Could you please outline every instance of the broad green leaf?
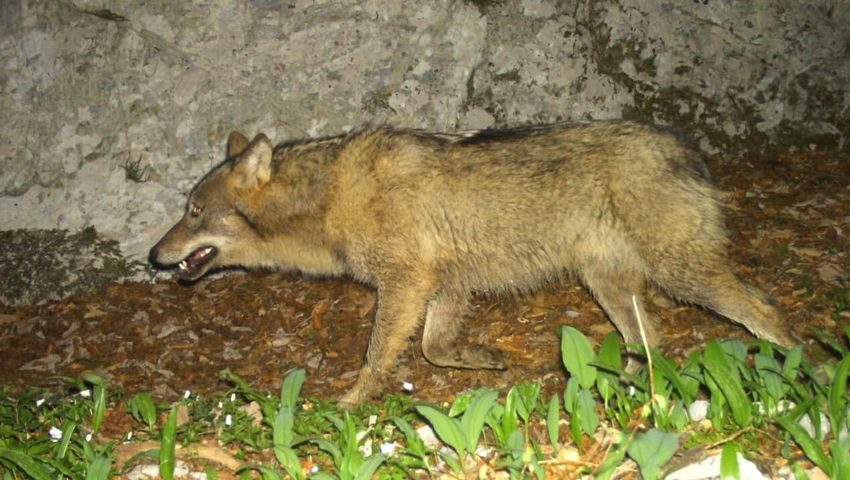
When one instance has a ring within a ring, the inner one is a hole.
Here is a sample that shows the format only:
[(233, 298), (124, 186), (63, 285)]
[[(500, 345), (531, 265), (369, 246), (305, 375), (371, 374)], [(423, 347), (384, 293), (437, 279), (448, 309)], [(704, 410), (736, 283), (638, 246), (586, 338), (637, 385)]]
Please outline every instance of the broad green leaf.
[(252, 464), (249, 465), (245, 465), (239, 468), (237, 471), (242, 473), (243, 475), (251, 470), (254, 470), (260, 473), (262, 480), (283, 480), (279, 473), (272, 469), (268, 467), (262, 465)]
[(704, 360), (704, 365), (710, 376), (716, 383), (729, 405), (734, 422), (743, 428), (751, 423), (751, 403), (731, 365), (724, 350), (718, 342), (711, 340), (705, 345)]
[(73, 432), (76, 428), (77, 424), (71, 421), (67, 421), (62, 427), (62, 438), (58, 445), (58, 447), (55, 452), (55, 459), (62, 459), (66, 456), (69, 446)]
[(847, 415), (848, 405), (847, 380), (850, 372), (850, 354), (841, 360), (836, 366), (830, 386), (828, 401), (829, 417), (833, 435), (837, 437), (842, 428), (847, 426), (845, 420)]
[(106, 480), (111, 477), (109, 476), (111, 469), (111, 461), (108, 457), (98, 456), (92, 463), (88, 465), (86, 476), (86, 480)]
[(569, 326), (563, 326), (561, 332), (561, 345), (562, 359), (565, 366), (571, 376), (577, 378), (581, 386), (587, 389), (591, 388), (596, 379), (596, 368), (590, 365), (595, 361), (593, 349), (587, 337), (576, 329)]
[(288, 407), (294, 411), (298, 397), (306, 377), (305, 369), (299, 368), (289, 373), (285, 379), (281, 388), (281, 405), (287, 407)]
[(642, 477), (646, 479), (654, 479), (659, 478), (661, 467), (669, 461), (675, 453), (679, 445), (679, 435), (674, 433), (670, 433), (655, 429), (651, 429), (644, 433), (637, 435), (627, 450), (628, 455), (637, 463), (640, 469)]
[(742, 363), (746, 360), (747, 354), (747, 348), (741, 341), (737, 340), (728, 340), (719, 342), (722, 349), (733, 359), (738, 361), (736, 362)]
[(720, 480), (740, 480), (740, 470), (738, 462), (738, 446), (733, 442), (729, 442), (724, 445), (722, 450), (720, 462)]
[(778, 362), (772, 357), (761, 354), (754, 354), (754, 365), (762, 381), (769, 396), (777, 401), (783, 397), (787, 388), (785, 385), (783, 377), (777, 372), (781, 372)]
[(106, 405), (106, 389), (102, 382), (100, 384), (96, 384), (93, 389), (93, 399), (94, 403), (92, 419), (92, 428), (94, 432), (97, 432), (102, 424), (105, 415)]
[(411, 453), (415, 456), (420, 457), (424, 457), (426, 450), (423, 440), (419, 436), (407, 420), (401, 417), (394, 417), (391, 419), (405, 436), (405, 444), (407, 452)]
[(506, 442), (506, 446), (508, 451), (510, 452), (512, 456), (521, 458), (523, 454), (524, 448), (524, 440), (522, 432), (518, 430), (516, 430), (509, 436)]
[(514, 387), (518, 393), (517, 397), (519, 401), (517, 404), (517, 411), (522, 418), (524, 423), (527, 423), (531, 414), (535, 410), (537, 403), (537, 399), (539, 395), (541, 387), (540, 383), (523, 383), (517, 385)]
[(327, 440), (318, 438), (310, 440), (311, 442), (316, 444), (320, 449), (330, 454), (333, 458), (334, 464), (338, 465), (342, 463), (343, 459), (343, 454), (341, 449), (335, 444)]
[(53, 480), (53, 478), (43, 466), (37, 462), (29, 455), (18, 450), (3, 448), (0, 451), (0, 459), (4, 459), (24, 471), (30, 477), (35, 480)]
[(692, 379), (680, 375), (677, 367), (668, 359), (662, 356), (659, 352), (653, 351), (653, 361), (656, 371), (668, 381), (669, 381), (679, 394), (683, 401), (687, 403), (691, 403), (696, 395), (699, 387), (698, 383)]
[(86, 382), (94, 386), (105, 386), (105, 380), (101, 377), (91, 372), (87, 371), (81, 374), (82, 379)]
[(343, 419), (336, 415), (328, 413), (323, 416), (332, 423), (336, 429), (342, 432), (345, 430), (345, 423)]
[(630, 445), (632, 439), (632, 435), (626, 437), (625, 434), (619, 443), (617, 443), (615, 447), (609, 450), (605, 458), (597, 468), (594, 477), (597, 480), (609, 480), (618, 466), (622, 463), (625, 458), (628, 446)]
[(460, 426), (461, 432), (465, 437), (465, 445), (470, 452), (474, 452), (477, 448), (479, 439), (486, 419), (489, 412), (498, 399), (498, 392), (491, 390), (483, 390), (476, 394), (460, 421)]
[(178, 405), (175, 405), (171, 411), (162, 432), (161, 443), (159, 451), (159, 459), (160, 463), (159, 467), (160, 475), (163, 480), (173, 480), (175, 466), (177, 415)]
[(583, 444), (582, 431), (582, 427), (581, 410), (577, 408), (573, 412), (570, 417), (570, 430), (571, 436), (575, 444), (581, 448)]
[(130, 413), (134, 418), (147, 424), (148, 428), (152, 429), (156, 421), (157, 411), (151, 396), (150, 393), (145, 392), (136, 395), (129, 401)]
[(312, 474), (310, 477), (311, 480), (339, 480), (339, 477), (334, 476), (329, 474), (325, 472), (319, 472)]
[(434, 407), (426, 405), (415, 406), (415, 409), (430, 422), (439, 438), (458, 453), (459, 458), (464, 459), (467, 448), (466, 438), (461, 431), (460, 426), (460, 421), (450, 417)]
[[(275, 426), (273, 432), (273, 450), (278, 463), (289, 473), (292, 478), (302, 478), (300, 461), (293, 449), (291, 447), (291, 432), (289, 433), (290, 438), (283, 438), (287, 434), (279, 434), (279, 429), (278, 424), (280, 417), (280, 413), (275, 420)], [(289, 409), (282, 407), (281, 412)]]
[(291, 447), (293, 442), (293, 435), (294, 417), (292, 408), (285, 406), (281, 406), (273, 421), (273, 442), (274, 446)]
[[(818, 327), (808, 326), (809, 329), (817, 333), (820, 341), (831, 348), (840, 355), (845, 355), (849, 353), (847, 347), (831, 333), (828, 333)], [(850, 338), (850, 327), (845, 327), (848, 331), (848, 335)]]
[(474, 392), (464, 392), (456, 396), (450, 407), (448, 414), (451, 417), (456, 417), (465, 412), (469, 405), (473, 397)]
[(788, 351), (785, 358), (785, 361), (782, 368), (783, 373), (788, 377), (792, 379), (796, 377), (798, 369), (801, 363), (803, 350), (801, 345), (797, 345)]
[(574, 377), (573, 377), (568, 380), (567, 386), (564, 393), (564, 405), (567, 412), (571, 414), (574, 412), (575, 407), (579, 389), (580, 388), (578, 380)]
[[(610, 368), (617, 371), (622, 370), (622, 362), (619, 336), (615, 331), (606, 336), (599, 348), (599, 352), (596, 358), (596, 363)], [(600, 368), (596, 380), (597, 389), (605, 402), (610, 399), (614, 391), (619, 391), (619, 379), (617, 375)]]
[(340, 440), (342, 444), (343, 453), (342, 460), (338, 467), (340, 471), (351, 476), (355, 474), (363, 463), (363, 459), (362, 455), (359, 451), (356, 426), (352, 417), (347, 410), (344, 414), (344, 430), (340, 432)]
[(840, 479), (850, 479), (850, 437), (846, 437), (840, 441), (834, 440), (830, 443), (830, 451), (832, 455), (834, 468), (833, 478)]
[(518, 402), (520, 404), (519, 393), (514, 385), (509, 391), (505, 399), (505, 403), (501, 417), (501, 421), (499, 425), (501, 430), (499, 433), (503, 440), (508, 439), (513, 432), (518, 430), (518, 420), (517, 415)]
[(375, 472), (386, 459), (385, 455), (377, 454), (366, 459), (357, 471), (354, 477), (355, 480), (367, 480), (371, 479)]
[(559, 443), (560, 413), (559, 410), (559, 399), (557, 393), (552, 395), (548, 405), (547, 418), (547, 427), (550, 443), (552, 446), (557, 447)]
[(210, 465), (206, 465), (204, 469), (204, 473), (206, 474), (206, 480), (218, 480), (218, 473), (216, 469)]
[(809, 436), (805, 429), (801, 426), (790, 416), (784, 416), (775, 418), (776, 422), (791, 435), (794, 440), (801, 448), (808, 458), (824, 471), (829, 477), (833, 474), (832, 464), (823, 451), (821, 447), (821, 443)]
[(302, 472), (302, 465), (295, 451), (289, 447), (278, 445), (274, 445), (274, 452), (279, 463), (290, 476), (293, 479), (300, 479), (305, 478)]
[(599, 423), (599, 418), (596, 409), (596, 403), (591, 392), (586, 389), (580, 389), (579, 393), (578, 393), (576, 409), (579, 413), (580, 424), (582, 432), (592, 437)]

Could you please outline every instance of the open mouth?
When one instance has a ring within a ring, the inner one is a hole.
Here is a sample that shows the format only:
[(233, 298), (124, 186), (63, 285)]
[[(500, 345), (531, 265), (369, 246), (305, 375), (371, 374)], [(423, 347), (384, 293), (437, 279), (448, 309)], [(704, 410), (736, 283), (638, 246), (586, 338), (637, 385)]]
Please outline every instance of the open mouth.
[(205, 266), (215, 257), (217, 250), (211, 246), (207, 246), (196, 249), (178, 264), (178, 274), (185, 279), (193, 279), (199, 276), (205, 271)]

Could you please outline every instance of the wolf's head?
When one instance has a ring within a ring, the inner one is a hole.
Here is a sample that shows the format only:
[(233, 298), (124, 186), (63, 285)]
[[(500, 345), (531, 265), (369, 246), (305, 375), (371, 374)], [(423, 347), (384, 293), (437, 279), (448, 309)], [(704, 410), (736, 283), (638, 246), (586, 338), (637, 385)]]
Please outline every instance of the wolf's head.
[(272, 144), (265, 135), (259, 134), (249, 143), (246, 137), (234, 131), (227, 141), (227, 160), (204, 177), (191, 192), (184, 215), (150, 251), (150, 261), (161, 266), (178, 266), (177, 271), (181, 278), (188, 280), (197, 279), (213, 268), (234, 265), (249, 265), (257, 263), (255, 259), (263, 254), (257, 250), (263, 244), (261, 237), (248, 212), (251, 201), (257, 201), (264, 188), (271, 178)]

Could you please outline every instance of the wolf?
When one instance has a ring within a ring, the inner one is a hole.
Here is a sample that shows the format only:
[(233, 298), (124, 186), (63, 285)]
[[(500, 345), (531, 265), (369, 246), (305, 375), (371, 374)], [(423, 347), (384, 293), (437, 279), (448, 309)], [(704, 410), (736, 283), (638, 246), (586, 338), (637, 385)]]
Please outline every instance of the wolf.
[[(473, 292), (524, 292), (569, 275), (577, 279), (588, 289), (627, 342), (641, 342), (637, 315), (646, 320), (643, 291), (649, 283), (677, 300), (707, 307), (747, 328), (753, 335), (787, 347), (795, 344), (779, 312), (764, 294), (736, 278), (727, 251), (730, 241), (725, 227), (720, 195), (700, 154), (666, 131), (627, 120), (535, 126), (455, 134), (386, 127), (366, 127), (344, 135), (289, 141), (274, 147), (268, 137), (260, 133), (250, 141), (237, 131), (228, 136), (226, 159), (199, 181), (189, 196), (185, 214), (150, 251), (150, 260), (158, 266), (176, 266), (179, 276), (192, 282), (212, 269), (230, 266), (292, 270), (318, 276), (346, 276), (377, 288), (378, 307), (363, 367), (341, 404), (351, 406), (375, 395), (410, 338), (422, 324), (421, 350), (428, 361), (442, 367), (504, 369), (507, 363), (501, 351), (486, 345), (457, 346), (466, 307)], [(650, 321), (644, 322), (648, 343), (657, 345), (658, 337)]]

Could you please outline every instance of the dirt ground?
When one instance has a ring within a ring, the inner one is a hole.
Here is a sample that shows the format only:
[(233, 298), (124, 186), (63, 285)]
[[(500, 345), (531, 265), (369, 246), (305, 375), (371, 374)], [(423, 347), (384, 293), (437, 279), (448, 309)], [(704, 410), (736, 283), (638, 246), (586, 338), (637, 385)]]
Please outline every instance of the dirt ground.
[[(254, 386), (275, 391), (288, 369), (306, 367), (305, 395), (335, 398), (353, 384), (365, 351), (376, 306), (373, 290), (348, 280), (309, 279), (295, 274), (268, 272), (235, 272), (187, 285), (166, 279), (154, 284), (114, 284), (99, 293), (78, 295), (46, 305), (13, 308), (0, 304), (0, 386), (63, 386), (63, 377), (75, 377), (87, 369), (102, 375), (129, 394), (147, 389), (161, 400), (173, 400), (187, 389), (199, 393), (222, 391), (218, 371), (230, 368)], [(822, 355), (806, 327), (811, 325), (839, 335), (850, 316), (846, 310), (835, 320), (833, 293), (850, 288), (850, 156), (807, 153), (784, 155), (774, 159), (751, 158), (738, 162), (710, 161), (710, 165), (727, 197), (727, 221), (734, 243), (732, 254), (741, 277), (769, 292), (787, 312), (787, 327), (809, 344), (809, 355)], [(387, 380), (386, 391), (400, 391), (403, 380), (415, 385), (411, 395), (418, 399), (442, 400), (470, 387), (487, 386), (504, 389), (519, 381), (541, 380), (548, 391), (561, 390), (566, 382), (556, 332), (560, 324), (574, 325), (597, 342), (614, 329), (594, 301), (579, 285), (565, 281), (530, 296), (476, 297), (468, 322), (469, 341), (492, 344), (505, 351), (513, 368), (503, 372), (452, 370), (430, 366), (417, 347), (410, 348), (400, 357), (393, 377)], [(656, 300), (650, 307), (664, 338), (663, 351), (674, 356), (685, 355), (708, 338), (751, 338), (746, 331), (705, 310)]]

